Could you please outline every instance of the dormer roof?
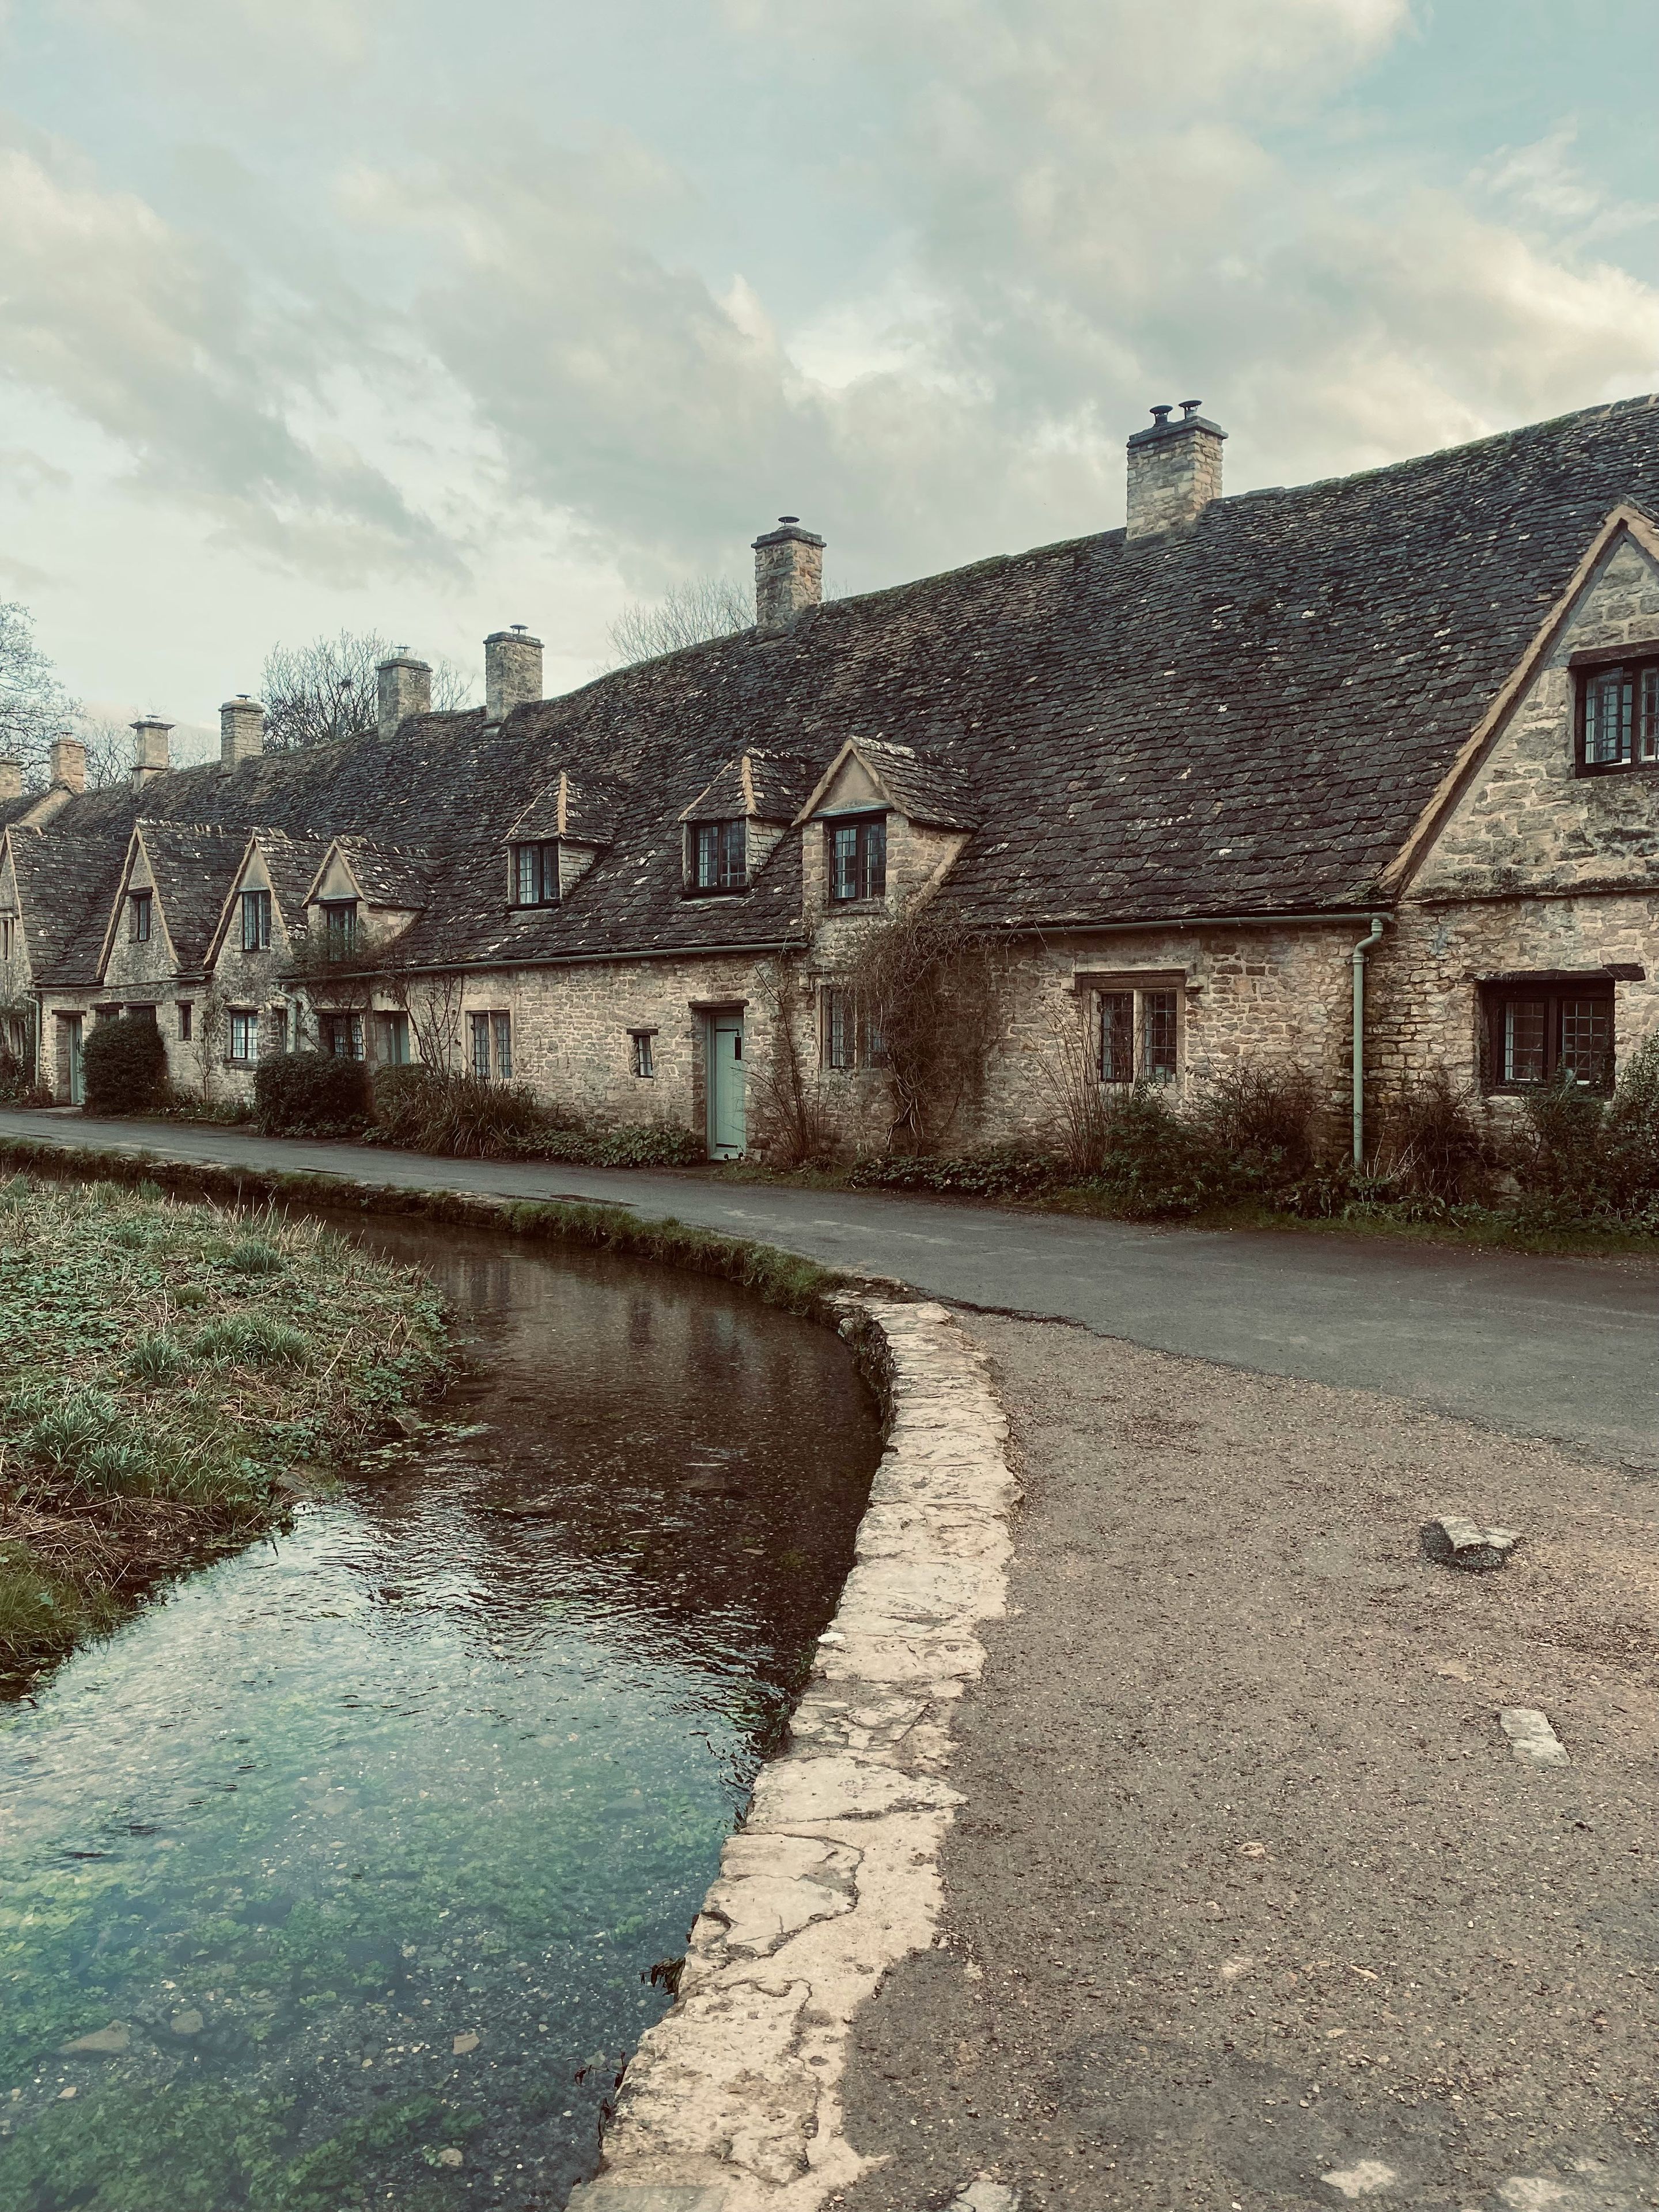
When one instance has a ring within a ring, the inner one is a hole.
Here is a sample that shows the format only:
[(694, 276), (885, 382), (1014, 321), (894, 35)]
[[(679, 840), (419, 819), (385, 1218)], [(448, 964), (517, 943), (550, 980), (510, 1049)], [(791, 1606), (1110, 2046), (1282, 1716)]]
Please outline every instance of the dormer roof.
[(848, 739), (817, 781), (794, 819), (800, 824), (831, 803), (848, 761), (857, 760), (878, 790), (897, 812), (920, 825), (967, 832), (979, 826), (983, 810), (973, 805), (968, 778), (962, 769), (948, 762), (926, 758), (911, 748), (880, 740)]
[(507, 842), (560, 839), (603, 848), (614, 842), (624, 796), (614, 784), (593, 775), (574, 778), (562, 768), (513, 822), (507, 832)]
[(417, 912), (425, 908), (434, 865), (429, 854), (347, 836), (329, 842), (303, 896), (307, 905), (319, 897), (333, 862), (337, 859), (347, 872), (361, 902), (370, 906)]
[(109, 906), (95, 972), (103, 976), (122, 918), (122, 902), (141, 854), (146, 864), (156, 907), (180, 972), (195, 973), (203, 968), (246, 845), (246, 836), (210, 824), (137, 822)]
[(821, 759), (750, 749), (725, 764), (715, 777), (678, 817), (685, 824), (745, 818), (786, 826), (792, 823), (821, 774)]

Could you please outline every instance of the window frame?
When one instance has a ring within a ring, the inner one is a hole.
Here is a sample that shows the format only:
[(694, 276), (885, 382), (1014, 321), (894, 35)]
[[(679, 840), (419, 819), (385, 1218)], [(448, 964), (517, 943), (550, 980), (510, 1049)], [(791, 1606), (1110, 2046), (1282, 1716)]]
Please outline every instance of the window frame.
[[(1587, 778), (1659, 771), (1659, 646), (1623, 653), (1597, 653), (1575, 665), (1574, 738), (1575, 774)], [(1594, 702), (1598, 694), (1618, 679), (1623, 679), (1629, 696), (1620, 715), (1623, 744), (1628, 747), (1629, 757), (1590, 758)]]
[[(367, 1056), (363, 1015), (359, 1011), (323, 1010), (318, 1016), (319, 1046), (325, 1056), (363, 1061)], [(348, 1048), (342, 1052), (337, 1044), (343, 1024)]]
[[(510, 905), (515, 911), (558, 906), (561, 896), (558, 839), (532, 839), (514, 842), (509, 846), (509, 869)], [(522, 895), (527, 860), (536, 885), (537, 895), (527, 898)]]
[[(226, 1054), (228, 1065), (240, 1067), (257, 1065), (258, 1055), (259, 1017), (258, 1009), (231, 1008), (227, 1010), (227, 1034)], [(244, 1050), (238, 1052), (239, 1029)]]
[[(1129, 972), (1077, 976), (1075, 987), (1091, 997), (1090, 1054), (1096, 1079), (1103, 1088), (1121, 1091), (1141, 1084), (1161, 1090), (1178, 1089), (1183, 1075), (1185, 975), (1157, 970), (1144, 975)], [(1115, 1072), (1120, 1051), (1127, 1057), (1125, 1071)]]
[(468, 1065), (473, 1079), (487, 1083), (506, 1083), (514, 1080), (512, 1019), (510, 1009), (469, 1009)]
[(193, 1001), (177, 1001), (176, 1006), (178, 1036), (180, 1042), (193, 1042)]
[[(1524, 1097), (1553, 1085), (1563, 1061), (1563, 1008), (1571, 1003), (1606, 1006), (1607, 1039), (1603, 1066), (1594, 1079), (1577, 1079), (1575, 1086), (1583, 1095), (1605, 1098), (1613, 1095), (1617, 1059), (1617, 1024), (1616, 979), (1603, 973), (1579, 974), (1547, 972), (1487, 979), (1478, 986), (1482, 1090), (1486, 1095)], [(1503, 1073), (1510, 1053), (1504, 1018), (1505, 1008), (1523, 1005), (1542, 1006), (1541, 1072), (1536, 1078), (1516, 1078)]]
[(271, 895), (269, 889), (244, 888), (240, 894), (240, 910), (241, 950), (246, 952), (270, 951), (271, 943)]
[(153, 938), (154, 894), (152, 889), (141, 889), (129, 891), (129, 921), (128, 939), (129, 943), (142, 944), (151, 942)]
[(379, 1063), (391, 1067), (412, 1065), (410, 1028), (408, 1013), (398, 1011), (380, 1011), (374, 1018)]
[[(888, 813), (884, 811), (830, 817), (825, 820), (825, 860), (827, 898), (831, 905), (847, 906), (884, 902), (887, 891)], [(853, 836), (851, 878), (842, 878), (837, 841), (850, 832)], [(840, 888), (843, 881), (851, 879), (853, 889)]]
[(9, 963), (15, 956), (19, 916), (14, 911), (0, 915), (0, 960)]
[(319, 901), (324, 919), (325, 956), (331, 963), (349, 957), (357, 950), (360, 901), (353, 898)]
[(656, 1073), (654, 1063), (654, 1042), (658, 1031), (647, 1028), (629, 1030), (630, 1060), (630, 1073), (636, 1079), (654, 1079)]
[(688, 824), (684, 892), (687, 896), (700, 897), (742, 895), (749, 890), (747, 817), (738, 817)]
[(844, 983), (828, 981), (819, 987), (819, 1065), (838, 1073), (880, 1068), (887, 1063), (881, 1034), (854, 988)]

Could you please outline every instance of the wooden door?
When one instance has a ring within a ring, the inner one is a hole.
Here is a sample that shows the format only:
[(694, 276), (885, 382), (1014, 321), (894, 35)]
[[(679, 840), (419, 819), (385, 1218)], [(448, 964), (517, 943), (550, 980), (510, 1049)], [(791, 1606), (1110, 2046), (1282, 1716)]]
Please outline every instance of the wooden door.
[(746, 1146), (744, 1030), (743, 1016), (739, 1014), (711, 1016), (709, 1025), (709, 1151), (714, 1158), (741, 1158)]

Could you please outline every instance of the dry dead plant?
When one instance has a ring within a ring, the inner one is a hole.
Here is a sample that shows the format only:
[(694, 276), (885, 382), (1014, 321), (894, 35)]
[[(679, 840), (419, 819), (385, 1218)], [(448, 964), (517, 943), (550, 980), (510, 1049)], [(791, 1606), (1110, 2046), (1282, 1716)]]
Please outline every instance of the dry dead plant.
[(1007, 1027), (1009, 992), (1006, 956), (998, 942), (929, 902), (869, 931), (845, 976), (872, 1060), (884, 1074), (892, 1108), (884, 1149), (925, 1152), (938, 1146), (965, 1106), (981, 1096), (990, 1059), (1000, 1044)]

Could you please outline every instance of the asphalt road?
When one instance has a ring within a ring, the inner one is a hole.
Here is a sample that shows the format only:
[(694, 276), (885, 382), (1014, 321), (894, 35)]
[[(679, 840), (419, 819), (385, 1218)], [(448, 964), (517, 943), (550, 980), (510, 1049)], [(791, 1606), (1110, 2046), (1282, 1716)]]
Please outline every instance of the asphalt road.
[(986, 1311), (1071, 1322), (1100, 1334), (1234, 1366), (1399, 1396), (1501, 1430), (1561, 1441), (1596, 1456), (1659, 1470), (1659, 1269), (1646, 1262), (1474, 1253), (1366, 1239), (1125, 1224), (915, 1199), (735, 1184), (712, 1175), (588, 1170), (562, 1165), (450, 1160), (375, 1148), (262, 1138), (230, 1128), (89, 1120), (76, 1114), (0, 1110), (0, 1134), (156, 1153), (178, 1160), (335, 1175), (385, 1185), (607, 1201), (766, 1242), (830, 1266), (891, 1274), (946, 1301)]

